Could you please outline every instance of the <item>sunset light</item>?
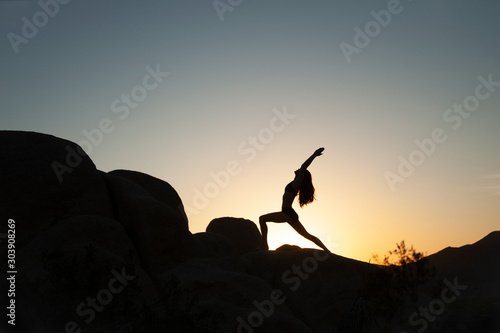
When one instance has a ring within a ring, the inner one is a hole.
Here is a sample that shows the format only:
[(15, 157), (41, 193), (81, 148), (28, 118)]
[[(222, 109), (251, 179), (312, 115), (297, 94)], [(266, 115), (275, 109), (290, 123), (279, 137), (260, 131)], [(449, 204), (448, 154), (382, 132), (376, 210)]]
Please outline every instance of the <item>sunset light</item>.
[[(2, 186), (0, 244), (3, 275), (0, 285), (3, 294), (1, 332), (217, 332), (277, 332), (300, 333), (327, 332), (500, 332), (500, 80), (500, 1), (405, 0), (309, 1), (276, 0), (106, 1), (35, 0), (31, 1), (0, 1), (0, 174)], [(373, 255), (383, 257), (399, 246), (405, 249), (392, 255), (400, 261), (374, 264)]]

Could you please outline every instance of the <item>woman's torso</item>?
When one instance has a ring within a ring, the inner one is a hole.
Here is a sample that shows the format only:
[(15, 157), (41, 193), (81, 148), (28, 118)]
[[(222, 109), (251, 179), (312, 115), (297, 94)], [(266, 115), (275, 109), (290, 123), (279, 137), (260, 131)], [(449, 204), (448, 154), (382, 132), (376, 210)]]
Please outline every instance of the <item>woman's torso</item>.
[(298, 192), (298, 190), (294, 185), (292, 180), (285, 188), (285, 190), (283, 196), (282, 204), (282, 208), (287, 207), (291, 207), (294, 200)]

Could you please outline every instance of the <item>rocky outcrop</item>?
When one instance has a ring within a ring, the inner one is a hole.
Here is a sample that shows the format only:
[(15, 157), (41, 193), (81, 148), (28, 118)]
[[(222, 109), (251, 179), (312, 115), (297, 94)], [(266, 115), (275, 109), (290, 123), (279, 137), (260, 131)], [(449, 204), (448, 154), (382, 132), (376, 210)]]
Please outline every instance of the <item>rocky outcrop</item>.
[(17, 232), (16, 243), (20, 246), (28, 242), (42, 232), (62, 220), (79, 215), (96, 215), (109, 218), (114, 217), (106, 185), (92, 161), (78, 145), (72, 142), (48, 135), (32, 132), (0, 131), (0, 164), (2, 188), (0, 195), (1, 211), (19, 222)]
[(135, 245), (144, 267), (152, 276), (169, 269), (194, 254), (194, 240), (185, 222), (181, 217), (178, 211), (178, 207), (172, 207), (153, 198), (149, 192), (139, 185), (125, 178), (111, 174), (102, 173), (101, 177), (106, 183), (117, 220), (123, 225)]
[[(5, 191), (1, 192), (0, 210), (5, 218), (16, 220), (16, 327), (9, 325), (5, 319), (0, 322), (1, 332), (163, 332), (167, 329), (173, 332), (365, 332), (371, 331), (398, 332), (409, 329), (407, 319), (416, 307), (426, 305), (439, 297), (443, 285), (426, 285), (426, 293), (419, 289), (416, 301), (408, 296), (408, 277), (377, 266), (315, 250), (286, 245), (274, 251), (261, 250), (261, 236), (254, 222), (239, 218), (218, 218), (210, 223), (205, 233), (192, 234), (183, 215), (182, 202), (173, 188), (162, 180), (137, 172), (120, 170), (107, 173), (99, 171), (77, 144), (48, 135), (29, 132), (0, 131), (0, 180)], [(487, 253), (498, 253), (500, 246), (497, 232), (473, 247), (444, 251), (432, 259), (448, 274), (459, 273), (468, 278), (470, 286), (427, 328), (427, 332), (435, 331), (496, 332), (498, 328), (498, 295), (485, 296), (472, 287), (486, 281), (488, 286), (495, 286), (499, 264), (493, 260), (474, 259)], [(462, 270), (458, 258), (465, 258), (474, 270)], [(2, 278), (0, 288), (4, 292), (13, 286)], [(481, 304), (483, 310), (471, 311), (470, 304)], [(7, 309), (9, 299), (2, 297), (2, 308)], [(0, 233), (7, 234), (7, 228), (4, 222)], [(2, 257), (7, 258), (2, 238)], [(449, 263), (450, 258), (456, 259), (457, 263)], [(483, 277), (489, 271), (493, 276)]]
[[(180, 199), (174, 189), (161, 180), (136, 172), (128, 171), (100, 172), (78, 145), (49, 135), (27, 132), (1, 131), (0, 135), (1, 147), (2, 184), (11, 191), (2, 193), (1, 211), (16, 222), (17, 274), (16, 278), (17, 304), (16, 331), (39, 332), (72, 330), (86, 332), (163, 332), (166, 326), (178, 332), (206, 332), (235, 331), (239, 324), (238, 320), (252, 312), (251, 299), (265, 297), (272, 287), (260, 278), (247, 273), (245, 261), (240, 258), (233, 244), (223, 236), (212, 233), (191, 234), (188, 229)], [(296, 332), (307, 332), (307, 325), (294, 318), (286, 306), (282, 306), (268, 322), (264, 331), (272, 331), (273, 327), (288, 329), (293, 325)], [(12, 327), (3, 320), (0, 328), (7, 333)], [(7, 279), (0, 281), (1, 290), (8, 290)], [(6, 224), (0, 232), (6, 233)]]
[(230, 240), (237, 250), (239, 254), (243, 254), (258, 250), (263, 250), (262, 239), (261, 235), (255, 223), (249, 220), (241, 218), (225, 217), (212, 220), (206, 228), (206, 232), (216, 233), (221, 235)]
[(173, 187), (168, 183), (155, 177), (140, 172), (127, 170), (115, 170), (108, 173), (109, 174), (122, 177), (132, 181), (142, 187), (155, 199), (173, 208), (177, 208), (179, 214), (182, 220), (184, 220), (187, 225), (188, 221), (183, 204), (179, 196)]
[(286, 303), (297, 318), (308, 324), (313, 332), (328, 332), (340, 322), (344, 314), (359, 297), (359, 290), (363, 288), (363, 279), (371, 270), (376, 269), (372, 265), (332, 254), (330, 255), (323, 251), (308, 249), (302, 249), (297, 246), (284, 245), (275, 251), (265, 251), (249, 253), (242, 257), (248, 262), (248, 271), (252, 274), (260, 277), (277, 290), (281, 290), (286, 299)]

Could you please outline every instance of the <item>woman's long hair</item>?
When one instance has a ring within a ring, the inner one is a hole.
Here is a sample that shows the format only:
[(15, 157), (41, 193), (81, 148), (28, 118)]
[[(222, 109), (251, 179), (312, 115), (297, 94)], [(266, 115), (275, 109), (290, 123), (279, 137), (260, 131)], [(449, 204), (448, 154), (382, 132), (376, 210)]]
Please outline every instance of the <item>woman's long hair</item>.
[(301, 207), (310, 203), (314, 201), (315, 199), (315, 189), (312, 182), (312, 178), (311, 174), (307, 169), (304, 174), (304, 176), (299, 192), (299, 203), (300, 207)]

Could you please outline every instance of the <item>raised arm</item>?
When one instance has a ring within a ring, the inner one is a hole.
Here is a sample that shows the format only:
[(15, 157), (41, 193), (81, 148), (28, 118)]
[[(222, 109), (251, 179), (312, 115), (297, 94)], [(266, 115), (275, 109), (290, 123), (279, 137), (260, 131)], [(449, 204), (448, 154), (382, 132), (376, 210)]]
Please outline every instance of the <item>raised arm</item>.
[(318, 156), (322, 155), (324, 148), (319, 148), (302, 164), (300, 169), (303, 170), (307, 169), (314, 159), (315, 158)]

